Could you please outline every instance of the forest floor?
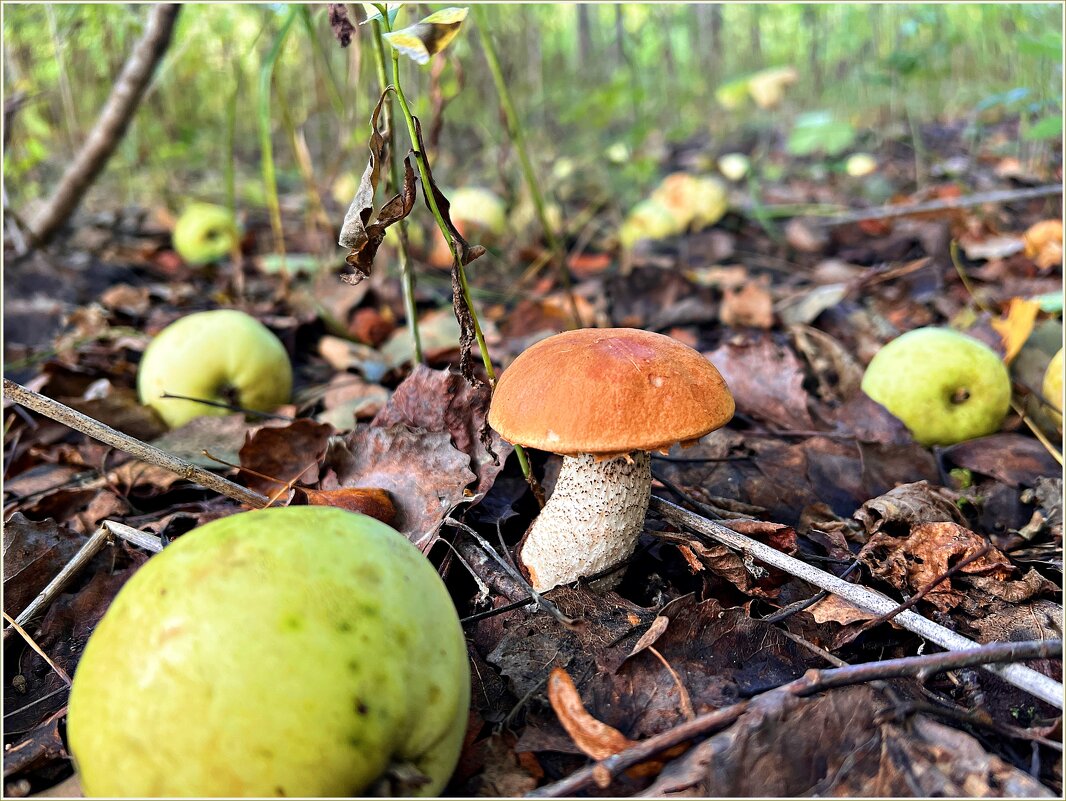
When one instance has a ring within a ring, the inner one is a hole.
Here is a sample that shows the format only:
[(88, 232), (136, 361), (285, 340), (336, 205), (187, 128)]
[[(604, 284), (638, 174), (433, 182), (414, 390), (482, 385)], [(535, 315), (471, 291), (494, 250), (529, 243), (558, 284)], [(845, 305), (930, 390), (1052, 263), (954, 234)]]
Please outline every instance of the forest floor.
[[(579, 584), (547, 593), (548, 608), (529, 604), (520, 584), (446, 515), (461, 521), (493, 545), (517, 543), (538, 507), (513, 458), (495, 464), (478, 439), (487, 399), (456, 372), (458, 326), (450, 309), (448, 273), (418, 263), (420, 324), (429, 365), (412, 369), (394, 253), (383, 247), (373, 276), (354, 287), (339, 281), (339, 267), (288, 279), (269, 271), (270, 227), (265, 213), (245, 220), (243, 298), (234, 297), (232, 266), (191, 269), (171, 249), (168, 215), (154, 208), (76, 216), (60, 244), (21, 257), (8, 250), (4, 267), (4, 375), (134, 437), (268, 493), (298, 481), (279, 501), (308, 502), (304, 489), (381, 488), (391, 493), (395, 523), (441, 567), (467, 634), (474, 683), (468, 735), (448, 795), (607, 795), (1059, 796), (1063, 792), (1061, 711), (979, 666), (958, 664), (937, 672), (911, 670), (804, 693), (789, 685), (809, 671), (937, 653), (939, 646), (806, 580), (681, 526), (654, 501), (639, 546), (616, 590), (598, 594)], [(978, 643), (1061, 638), (1062, 520), (1061, 438), (1035, 398), (1048, 360), (1061, 346), (1062, 255), (1026, 249), (1023, 235), (1032, 224), (1061, 215), (1061, 196), (1050, 195), (839, 223), (831, 217), (775, 217), (773, 206), (822, 203), (861, 209), (863, 182), (838, 173), (812, 176), (811, 163), (781, 157), (783, 177), (761, 185), (758, 205), (744, 185), (731, 189), (732, 211), (711, 228), (641, 245), (624, 260), (607, 247), (601, 213), (569, 198), (565, 218), (587, 221), (567, 236), (577, 304), (585, 325), (636, 327), (668, 334), (708, 355), (737, 398), (735, 420), (690, 448), (653, 457), (654, 494), (896, 603), (923, 592), (911, 610)], [(107, 520), (170, 542), (200, 524), (239, 511), (239, 504), (4, 400), (4, 611), (14, 619)], [(120, 587), (152, 554), (119, 537), (89, 560), (26, 629), (30, 641), (5, 629), (4, 692), (5, 794), (24, 797), (56, 786), (77, 793), (63, 734), (68, 685), (88, 637)], [(267, 422), (240, 414), (203, 418), (170, 432), (135, 396), (137, 364), (151, 337), (181, 315), (222, 305), (242, 307), (273, 329), (294, 357), (295, 401)], [(865, 365), (885, 342), (909, 329), (952, 323), (1010, 358), (1017, 405), (996, 434), (946, 447), (925, 447), (858, 389)], [(545, 333), (566, 330), (569, 302), (548, 270), (521, 276), (545, 249), (528, 235), (520, 247), (500, 243), (469, 269), (493, 358), (501, 369)], [(927, 175), (916, 185), (912, 152), (891, 140), (875, 155), (892, 204), (943, 201), (1061, 181), (1061, 163), (1032, 176), (1016, 160), (968, 150), (958, 125), (925, 130)], [(717, 156), (706, 140), (669, 149), (663, 175)], [(533, 470), (550, 493), (560, 457), (532, 451)], [(285, 224), (290, 255), (310, 247), (299, 212)], [(360, 457), (355, 465), (331, 463), (330, 438), (340, 438)], [(480, 578), (481, 589), (439, 539), (454, 541)], [(1024, 663), (1061, 682), (1058, 656)], [(227, 463), (270, 475), (282, 485), (228, 467)], [(624, 757), (590, 771), (590, 758)], [(1016, 135), (1006, 124), (986, 144)], [(663, 733), (671, 742), (634, 751)]]

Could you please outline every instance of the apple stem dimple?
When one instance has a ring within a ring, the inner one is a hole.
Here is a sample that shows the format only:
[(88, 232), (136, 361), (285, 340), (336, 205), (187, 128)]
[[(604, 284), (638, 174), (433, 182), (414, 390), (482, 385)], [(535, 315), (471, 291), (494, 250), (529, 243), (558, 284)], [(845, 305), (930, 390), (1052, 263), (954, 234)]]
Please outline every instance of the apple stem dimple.
[(960, 387), (960, 388), (955, 389), (950, 399), (951, 403), (957, 405), (964, 403), (970, 398), (970, 392), (965, 388)]

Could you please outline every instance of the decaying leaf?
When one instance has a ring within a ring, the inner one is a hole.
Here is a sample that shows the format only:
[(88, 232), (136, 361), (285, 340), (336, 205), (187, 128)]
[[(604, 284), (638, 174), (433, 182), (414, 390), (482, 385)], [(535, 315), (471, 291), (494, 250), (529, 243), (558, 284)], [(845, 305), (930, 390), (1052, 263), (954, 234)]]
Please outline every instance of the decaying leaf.
[(394, 48), (420, 65), (427, 64), (431, 56), (445, 49), (458, 34), (462, 24), (468, 14), (468, 8), (450, 7), (436, 12), (408, 27), (382, 35)]
[(396, 509), (387, 491), (376, 488), (349, 488), (330, 490), (318, 490), (307, 488), (297, 488), (297, 495), (303, 496), (309, 505), (320, 505), (340, 508), (370, 516), (390, 525), (394, 523), (396, 516)]
[(1007, 364), (1011, 363), (1031, 334), (1041, 305), (1036, 301), (1015, 297), (1010, 300), (1007, 314), (1002, 318), (992, 320), (991, 325), (999, 333), (1002, 340), (1005, 353), (1004, 360)]
[(964, 518), (951, 491), (934, 486), (925, 481), (899, 485), (883, 495), (865, 502), (854, 516), (865, 528), (868, 534), (875, 534), (884, 529), (897, 532), (901, 526), (905, 532), (913, 525), (931, 522), (945, 522), (964, 523)]
[(1063, 255), (1063, 223), (1055, 218), (1038, 222), (1031, 226), (1023, 235), (1025, 255), (1033, 260), (1041, 270), (1045, 270), (1062, 263)]
[(374, 258), (389, 226), (408, 216), (413, 208), (416, 196), (415, 180), (409, 157), (405, 157), (403, 187), (374, 214), (374, 197), (387, 156), (387, 141), (379, 128), (379, 117), (390, 86), (381, 96), (371, 116), (370, 158), (362, 176), (355, 196), (345, 216), (338, 241), (341, 246), (351, 249), (345, 261), (351, 270), (341, 275), (346, 282), (356, 284), (370, 275)]
[(324, 455), (333, 429), (331, 425), (316, 423), (307, 419), (299, 419), (284, 427), (263, 427), (249, 437), (240, 451), (240, 462), (247, 487), (268, 496), (273, 496), (289, 482), (297, 482), (308, 485), (314, 484), (319, 479), (319, 463)]
[(560, 722), (582, 752), (593, 759), (600, 760), (633, 746), (635, 742), (624, 736), (621, 732), (597, 719), (588, 713), (571, 678), (564, 668), (556, 667), (551, 671), (548, 681), (548, 698)]
[(20, 513), (16, 513), (3, 523), (3, 564), (4, 610), (13, 617), (17, 616), (36, 594), (48, 584), (77, 551), (83, 542), (83, 538), (52, 520), (33, 522)]

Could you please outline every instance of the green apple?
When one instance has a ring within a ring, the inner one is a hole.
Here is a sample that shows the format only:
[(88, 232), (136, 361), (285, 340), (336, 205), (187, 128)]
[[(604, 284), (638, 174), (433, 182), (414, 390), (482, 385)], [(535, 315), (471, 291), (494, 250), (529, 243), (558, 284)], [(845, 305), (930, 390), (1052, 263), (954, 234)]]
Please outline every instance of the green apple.
[(455, 767), (467, 725), (470, 681), (466, 642), (450, 594), (429, 561), (400, 533), (373, 518), (330, 507), (302, 506), (237, 513), (189, 532), (151, 559), (123, 587), (88, 642), (73, 679), (67, 723), (68, 742), (86, 795), (111, 797), (360, 796), (391, 790), (407, 795), (439, 795)]
[(710, 226), (717, 222), (728, 210), (728, 194), (722, 183), (711, 177), (698, 176), (683, 172), (675, 172), (665, 177), (652, 194), (651, 199), (669, 211), (678, 222), (682, 230), (694, 225), (697, 229)]
[(745, 154), (739, 153), (728, 153), (723, 155), (718, 159), (717, 164), (719, 170), (729, 181), (736, 182), (746, 177), (749, 172), (751, 167), (750, 160)]
[(630, 211), (620, 228), (618, 236), (623, 248), (630, 250), (640, 240), (659, 240), (680, 233), (683, 227), (680, 221), (666, 208), (657, 201), (649, 198), (637, 203)]
[(292, 369), (284, 346), (268, 328), (246, 313), (235, 310), (216, 310), (192, 314), (177, 320), (157, 335), (144, 352), (138, 371), (138, 389), (141, 402), (155, 409), (169, 427), (177, 427), (199, 416), (232, 414), (232, 409), (164, 396), (177, 395), (225, 404), (230, 407), (260, 411), (270, 411), (289, 401), (292, 387)]
[(977, 340), (950, 329), (927, 327), (908, 332), (886, 344), (872, 359), (862, 379), (862, 390), (904, 423), (918, 442), (927, 445), (947, 445), (993, 433), (998, 430), (1010, 406), (1011, 381), (1003, 361), (992, 349)]
[(217, 261), (233, 251), (238, 245), (240, 237), (238, 226), (233, 216), (228, 209), (215, 205), (203, 203), (194, 203), (187, 207), (178, 220), (172, 235), (174, 248), (186, 263), (195, 266), (207, 264)]
[(1044, 375), (1041, 393), (1052, 407), (1049, 413), (1058, 427), (1062, 427), (1064, 363), (1063, 349), (1061, 347), (1050, 361)]

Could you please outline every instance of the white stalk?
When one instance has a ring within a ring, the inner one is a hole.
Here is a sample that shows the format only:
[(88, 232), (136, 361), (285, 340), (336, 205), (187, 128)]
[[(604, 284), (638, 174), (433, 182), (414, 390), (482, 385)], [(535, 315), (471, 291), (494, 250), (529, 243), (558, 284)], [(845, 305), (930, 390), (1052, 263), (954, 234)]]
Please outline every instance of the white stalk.
[[(543, 591), (600, 572), (623, 561), (633, 553), (643, 525), (650, 497), (651, 479), (650, 457), (647, 452), (636, 452), (624, 457), (600, 460), (591, 455), (565, 456), (553, 493), (527, 533), (520, 552), (520, 559), (527, 571), (534, 590)], [(606, 589), (615, 585), (622, 578), (620, 572), (597, 582), (597, 587)]]

